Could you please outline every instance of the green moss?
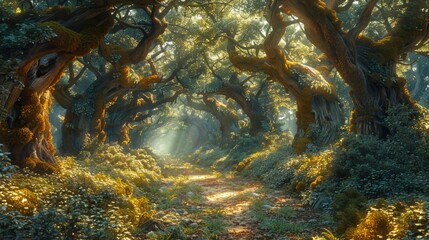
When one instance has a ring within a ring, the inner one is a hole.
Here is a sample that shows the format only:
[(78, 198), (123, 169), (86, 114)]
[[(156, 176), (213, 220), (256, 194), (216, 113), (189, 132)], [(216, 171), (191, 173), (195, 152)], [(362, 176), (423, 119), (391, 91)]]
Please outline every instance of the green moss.
[(81, 42), (80, 35), (76, 32), (63, 26), (57, 22), (52, 21), (48, 22), (41, 23), (39, 24), (43, 27), (48, 27), (52, 29), (57, 34), (56, 38), (52, 40), (52, 43), (57, 47), (64, 50), (65, 51), (70, 53), (74, 52), (78, 49)]
[[(76, 32), (68, 28), (63, 26), (59, 23), (54, 21), (44, 22), (39, 25), (43, 27), (48, 27), (52, 29), (57, 35), (51, 42), (54, 46), (66, 52), (71, 53), (78, 56), (82, 56), (88, 54), (91, 50), (96, 48), (100, 43), (102, 38), (108, 31), (113, 24), (113, 20), (109, 13), (101, 14), (96, 18), (86, 22), (87, 26), (83, 26), (83, 30), (80, 32)], [(103, 22), (100, 25), (98, 21)]]
[(51, 19), (58, 19), (56, 20), (62, 19), (66, 19), (70, 17), (72, 12), (74, 9), (73, 7), (63, 6), (55, 6), (51, 7), (44, 12), (44, 14), (48, 14), (52, 16)]
[(365, 215), (365, 208), (366, 200), (365, 196), (353, 188), (349, 188), (342, 193), (338, 194), (334, 197), (333, 203), (334, 215), (334, 220), (337, 225), (336, 231), (339, 233), (344, 233), (357, 225), (360, 221)]

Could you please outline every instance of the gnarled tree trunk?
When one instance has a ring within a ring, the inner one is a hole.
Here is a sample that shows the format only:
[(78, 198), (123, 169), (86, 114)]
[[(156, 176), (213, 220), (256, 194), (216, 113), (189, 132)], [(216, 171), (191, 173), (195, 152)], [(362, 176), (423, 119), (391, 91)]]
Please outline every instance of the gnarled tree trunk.
[(287, 24), (280, 14), (278, 2), (274, 2), (271, 7), (267, 19), (273, 29), (264, 42), (264, 49), (266, 57), (262, 58), (240, 55), (236, 49), (235, 41), (233, 41), (234, 33), (229, 33), (228, 49), (229, 57), (234, 66), (242, 70), (251, 71), (260, 71), (265, 73), (278, 82), (296, 99), (297, 105), (297, 110), (296, 114), (297, 122), (297, 132), (294, 139), (294, 144), (295, 151), (299, 154), (303, 153), (306, 149), (308, 144), (312, 143), (320, 146), (324, 146), (335, 141), (339, 135), (341, 126), (344, 122), (342, 108), (333, 86), (315, 69), (292, 61), (278, 45), (285, 32)]
[(416, 105), (409, 95), (406, 85), (406, 80), (397, 76), (396, 71), (396, 65), (406, 53), (424, 46), (429, 38), (428, 5), (426, 0), (404, 1), (405, 10), (393, 29), (389, 29), (389, 33), (380, 40), (376, 41), (363, 36), (361, 32), (368, 26), (372, 12), (378, 0), (370, 0), (362, 13), (356, 26), (348, 31), (343, 31), (341, 22), (333, 11), (321, 0), (313, 1), (289, 0), (282, 3), (283, 12), (297, 16), (305, 24), (305, 32), (309, 40), (325, 54), (335, 67), (343, 79), (352, 88), (351, 95), (353, 102), (353, 112), (351, 118), (351, 131), (360, 134), (371, 134), (384, 139), (389, 133), (384, 121), (389, 109), (399, 104), (404, 104), (412, 108)]
[(174, 95), (165, 97), (163, 93), (161, 98), (156, 98), (155, 101), (150, 98), (143, 95), (135, 94), (134, 98), (127, 101), (118, 102), (118, 104), (115, 104), (107, 110), (107, 118), (106, 125), (105, 129), (107, 134), (107, 140), (111, 143), (118, 143), (122, 145), (128, 145), (131, 143), (131, 139), (129, 133), (132, 128), (133, 123), (137, 123), (142, 122), (147, 118), (151, 116), (150, 112), (164, 104), (174, 102), (177, 98), (183, 91), (177, 91)]
[[(48, 18), (39, 17), (44, 21), (49, 18), (49, 22), (44, 22), (40, 25), (51, 27), (57, 36), (48, 42), (33, 47), (22, 60), (17, 72), (17, 78), (11, 86), (8, 79), (0, 79), (1, 84), (11, 87), (5, 102), (0, 102), (9, 114), (6, 121), (0, 121), (0, 139), (11, 153), (13, 163), (23, 167), (27, 167), (36, 172), (43, 173), (51, 173), (57, 170), (54, 155), (55, 151), (53, 146), (49, 119), (48, 114), (51, 104), (51, 97), (50, 88), (58, 82), (66, 66), (72, 61), (75, 56), (85, 55), (92, 49), (97, 46), (100, 40), (107, 32), (113, 23), (109, 8), (102, 7), (73, 11), (67, 16), (61, 16), (58, 20), (55, 14)], [(96, 29), (93, 24), (101, 22)]]
[[(296, 152), (300, 154), (305, 151), (309, 143), (319, 146), (325, 146), (334, 142), (338, 139), (341, 127), (344, 122), (343, 110), (336, 94), (333, 85), (327, 82), (324, 78), (318, 71), (310, 67), (300, 64), (291, 64), (289, 71), (291, 71), (293, 78), (289, 78), (288, 81), (284, 81), (285, 78), (281, 78), (279, 82), (284, 86), (287, 91), (291, 91), (292, 96), (295, 98), (297, 105), (296, 117), (297, 121), (297, 131), (295, 135), (293, 144)], [(291, 88), (290, 84), (292, 79), (300, 88)]]
[[(244, 87), (239, 82), (238, 84), (238, 79), (235, 81), (229, 81), (232, 82), (237, 82), (236, 84), (228, 83), (224, 83), (222, 87), (216, 92), (223, 95), (227, 98), (231, 98), (239, 105), (250, 121), (250, 133), (255, 135), (261, 132), (269, 130), (269, 122), (268, 118), (264, 115), (262, 107), (258, 99), (255, 95), (250, 94), (246, 94)], [(237, 74), (233, 74), (232, 79), (237, 78)]]
[(227, 109), (219, 109), (218, 105), (215, 99), (211, 99), (204, 95), (203, 100), (204, 104), (195, 102), (189, 96), (186, 103), (186, 104), (194, 109), (206, 112), (214, 116), (218, 121), (220, 125), (220, 129), (222, 136), (222, 142), (229, 143), (233, 134), (238, 132), (239, 128), (238, 121), (238, 116), (231, 112)]

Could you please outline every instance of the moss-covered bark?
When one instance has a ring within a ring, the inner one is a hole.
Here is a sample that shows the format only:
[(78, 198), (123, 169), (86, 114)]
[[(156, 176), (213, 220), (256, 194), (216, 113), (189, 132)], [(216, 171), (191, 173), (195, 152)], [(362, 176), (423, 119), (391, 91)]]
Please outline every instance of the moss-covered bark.
[[(1, 141), (12, 154), (13, 163), (40, 173), (51, 173), (57, 171), (56, 162), (54, 156), (55, 151), (52, 142), (51, 132), (48, 114), (51, 103), (51, 97), (50, 88), (58, 82), (64, 69), (72, 60), (76, 56), (84, 55), (96, 47), (113, 23), (109, 9), (105, 8), (78, 9), (65, 15), (51, 14), (50, 22), (43, 22), (46, 17), (40, 16), (41, 26), (49, 26), (58, 35), (49, 41), (24, 49), (26, 53), (19, 66), (16, 74), (17, 78), (13, 81), (18, 88), (12, 86), (5, 100), (1, 104), (9, 114), (6, 120), (1, 121)], [(92, 24), (101, 22), (95, 31)], [(8, 80), (0, 79), (0, 82), (8, 83)], [(14, 133), (18, 133), (20, 138), (16, 138)], [(34, 15), (29, 15), (34, 20)], [(29, 19), (23, 18), (23, 22)]]
[(353, 112), (351, 118), (351, 130), (356, 133), (365, 134), (373, 134), (383, 139), (389, 133), (384, 124), (388, 109), (399, 104), (404, 104), (414, 108), (415, 104), (410, 97), (406, 85), (406, 80), (397, 76), (396, 64), (408, 52), (423, 46), (429, 37), (428, 9), (427, 0), (405, 1), (405, 11), (389, 34), (377, 41), (364, 37), (361, 33), (369, 23), (369, 19), (377, 1), (369, 1), (356, 26), (348, 31), (343, 30), (341, 21), (337, 18), (336, 13), (321, 0), (317, 1), (304, 0), (304, 1), (292, 0), (294, 1), (282, 1), (283, 12), (297, 16), (305, 24), (305, 32), (309, 40), (317, 47), (326, 54), (346, 83), (352, 88), (351, 95), (353, 102)]
[(361, 37), (357, 39), (358, 62), (360, 67), (364, 73), (363, 84), (357, 88), (353, 88), (350, 93), (353, 101), (353, 111), (351, 117), (351, 131), (362, 134), (373, 134), (382, 138), (386, 137), (390, 133), (384, 123), (384, 119), (387, 114), (387, 110), (399, 104), (404, 104), (414, 108), (415, 104), (411, 98), (406, 85), (406, 79), (398, 77), (396, 73), (396, 62), (399, 56), (387, 44), (392, 44), (396, 47), (398, 43), (387, 43), (382, 41), (376, 42), (366, 38)]
[[(308, 144), (310, 143), (322, 146), (333, 142), (339, 134), (340, 129), (343, 123), (343, 115), (339, 100), (333, 87), (317, 70), (299, 63), (290, 60), (278, 45), (282, 37), (285, 33), (286, 25), (285, 21), (278, 10), (279, 6), (274, 3), (267, 19), (273, 29), (264, 42), (264, 49), (266, 57), (262, 58), (242, 56), (236, 49), (236, 45), (234, 41), (229, 40), (228, 49), (229, 57), (231, 61), (238, 69), (246, 71), (260, 71), (265, 73), (278, 82), (296, 99), (297, 105), (297, 132), (294, 139), (294, 148), (297, 153), (303, 153), (306, 149)], [(230, 38), (234, 37), (234, 33), (229, 33)]]
[[(109, 71), (104, 74), (88, 62), (82, 61), (83, 64), (97, 76), (97, 80), (92, 83), (82, 96), (76, 96), (72, 101), (73, 103), (69, 106), (62, 106), (67, 109), (66, 120), (63, 125), (63, 139), (62, 150), (66, 153), (77, 153), (81, 148), (86, 134), (92, 138), (97, 139), (101, 142), (105, 142), (108, 138), (106, 131), (107, 106), (115, 103), (117, 99), (132, 91), (148, 90), (151, 85), (160, 81), (160, 79), (156, 73), (147, 77), (139, 76), (133, 72), (130, 66), (144, 61), (151, 50), (154, 42), (165, 30), (167, 26), (163, 19), (165, 13), (159, 11), (158, 7), (152, 9), (144, 9), (151, 18), (150, 28), (144, 32), (142, 37), (135, 47), (125, 48), (121, 46), (108, 44), (101, 42), (99, 49), (100, 55), (110, 63), (111, 67)], [(113, 131), (120, 131), (113, 133), (112, 139), (122, 131), (123, 139), (121, 142), (129, 142), (125, 124), (120, 120), (118, 130), (115, 126)], [(55, 95), (61, 103), (61, 98), (65, 99), (64, 93), (59, 92)]]
[(51, 96), (49, 91), (40, 96), (34, 91), (27, 89), (20, 94), (22, 99), (16, 109), (19, 109), (18, 117), (11, 126), (6, 123), (0, 123), (0, 138), (1, 142), (5, 143), (12, 154), (13, 163), (21, 167), (27, 167), (36, 172), (41, 173), (52, 173), (56, 171), (56, 163), (54, 158), (55, 150), (53, 145), (49, 117), (48, 115), (51, 104)]

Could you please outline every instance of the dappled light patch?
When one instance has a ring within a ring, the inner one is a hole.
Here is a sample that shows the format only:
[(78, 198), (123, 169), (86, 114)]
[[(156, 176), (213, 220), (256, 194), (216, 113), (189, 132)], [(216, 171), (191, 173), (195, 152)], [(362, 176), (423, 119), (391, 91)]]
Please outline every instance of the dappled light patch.
[[(158, 204), (160, 219), (171, 224), (178, 224), (184, 234), (192, 238), (199, 236), (237, 239), (241, 238), (274, 239), (286, 235), (290, 237), (307, 236), (314, 234), (314, 227), (306, 230), (304, 222), (309, 221), (313, 224), (322, 216), (313, 210), (305, 209), (298, 199), (294, 199), (280, 191), (265, 188), (261, 184), (235, 176), (206, 170), (191, 165), (176, 162), (166, 168), (169, 175), (161, 189), (163, 197), (159, 200)], [(169, 230), (155, 231), (155, 236), (160, 236)], [(259, 210), (255, 210), (255, 202), (259, 202)], [(265, 216), (262, 220), (258, 220), (257, 214)], [(196, 195), (200, 197), (201, 201), (194, 201)], [(327, 222), (320, 221), (321, 226)], [(166, 201), (162, 198), (171, 199)]]
[(248, 211), (250, 204), (250, 202), (243, 199), (244, 200), (238, 201), (237, 202), (237, 203), (226, 207), (225, 210), (225, 215), (229, 216), (233, 215), (237, 215), (242, 214), (246, 211)]
[(237, 196), (238, 191), (228, 191), (226, 192), (220, 192), (212, 194), (207, 196), (207, 199), (209, 202), (220, 203), (226, 200), (235, 196)]
[(192, 175), (187, 176), (187, 181), (190, 182), (197, 182), (206, 181), (215, 180), (216, 178), (216, 176), (212, 175), (208, 175), (200, 174), (202, 175), (194, 174), (196, 175), (190, 174)]

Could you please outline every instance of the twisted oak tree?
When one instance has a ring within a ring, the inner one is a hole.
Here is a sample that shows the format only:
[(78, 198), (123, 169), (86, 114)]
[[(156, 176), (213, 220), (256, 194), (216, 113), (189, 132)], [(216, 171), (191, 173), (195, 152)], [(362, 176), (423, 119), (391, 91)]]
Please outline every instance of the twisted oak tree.
[(262, 85), (259, 90), (256, 94), (246, 93), (246, 88), (244, 85), (246, 80), (240, 82), (236, 73), (232, 73), (230, 77), (229, 81), (223, 81), (221, 87), (213, 94), (224, 95), (227, 99), (229, 98), (233, 99), (241, 108), (246, 115), (249, 119), (250, 123), (250, 133), (254, 135), (268, 130), (269, 120), (264, 114), (262, 107), (259, 101), (259, 97), (265, 85)]
[(129, 134), (129, 132), (132, 128), (131, 124), (141, 122), (150, 116), (149, 112), (165, 104), (174, 102), (183, 92), (179, 90), (170, 96), (166, 96), (161, 94), (153, 99), (142, 94), (135, 94), (135, 97), (124, 101), (119, 101), (107, 110), (107, 118), (105, 130), (107, 134), (107, 138), (108, 142), (113, 143), (117, 142), (122, 145), (129, 145), (131, 140)]
[(241, 70), (255, 72), (263, 72), (279, 83), (296, 99), (297, 105), (297, 110), (296, 114), (297, 122), (297, 132), (294, 139), (294, 147), (296, 152), (300, 154), (304, 152), (308, 143), (320, 145), (325, 145), (331, 143), (337, 138), (340, 128), (343, 123), (343, 115), (339, 100), (331, 83), (325, 80), (323, 76), (315, 69), (293, 61), (289, 58), (283, 49), (278, 45), (285, 32), (288, 23), (284, 19), (279, 10), (278, 1), (271, 4), (267, 18), (268, 22), (271, 26), (272, 30), (263, 43), (263, 47), (266, 57), (262, 58), (242, 55), (237, 49), (237, 44), (234, 38), (234, 32), (228, 32), (228, 51), (230, 60), (234, 66)]
[(214, 116), (220, 125), (220, 129), (222, 136), (222, 143), (228, 143), (231, 139), (232, 134), (237, 133), (239, 129), (239, 122), (238, 124), (239, 119), (237, 115), (229, 109), (222, 107), (222, 104), (218, 102), (215, 98), (209, 98), (207, 94), (204, 94), (202, 100), (203, 102), (201, 103), (192, 99), (190, 96), (187, 96), (187, 101), (184, 103), (193, 109), (206, 112)]
[(56, 33), (56, 37), (49, 41), (24, 49), (26, 53), (17, 70), (17, 79), (0, 79), (1, 84), (10, 91), (2, 97), (7, 101), (2, 101), (1, 105), (8, 114), (7, 119), (1, 119), (0, 128), (0, 136), (1, 140), (12, 154), (13, 163), (23, 167), (28, 167), (37, 172), (54, 172), (56, 169), (53, 155), (55, 151), (52, 142), (48, 113), (51, 101), (50, 88), (58, 82), (65, 67), (77, 56), (85, 55), (98, 46), (102, 38), (113, 24), (113, 20), (110, 14), (110, 7), (96, 5), (90, 8), (79, 8), (67, 14), (60, 9), (53, 9), (36, 17), (41, 26), (48, 26)]
[[(210, 96), (219, 95), (223, 96), (227, 99), (231, 99), (235, 101), (249, 119), (250, 125), (250, 133), (256, 135), (268, 129), (269, 121), (263, 110), (259, 100), (260, 95), (265, 85), (262, 85), (257, 94), (249, 93), (248, 88), (245, 84), (253, 77), (251, 76), (240, 82), (238, 75), (222, 65), (221, 69), (214, 69), (217, 62), (212, 64), (204, 52), (199, 52), (191, 57), (190, 55), (178, 59), (178, 67), (172, 71), (169, 78), (176, 78), (183, 88), (187, 89), (196, 94), (208, 97)], [(193, 63), (197, 62), (200, 57), (201, 61), (211, 74), (212, 82), (206, 85), (196, 83), (187, 79), (186, 74), (183, 78), (179, 76), (183, 69), (186, 69), (185, 66), (189, 68)], [(214, 116), (220, 117), (222, 115), (214, 114)], [(208, 101), (204, 103), (211, 105)], [(217, 105), (213, 105), (208, 107), (213, 107)], [(217, 119), (221, 122), (223, 120)], [(213, 110), (210, 111), (214, 113)]]
[[(103, 38), (114, 24), (112, 13), (112, 7), (119, 4), (133, 4), (139, 7), (158, 6), (159, 2), (152, 0), (121, 1), (117, 0), (96, 0), (91, 4), (78, 7), (73, 10), (55, 7), (45, 11), (38, 11), (32, 10), (27, 13), (25, 12), (15, 18), (10, 18), (7, 23), (13, 26), (17, 23), (29, 21), (36, 22), (42, 27), (49, 27), (57, 36), (41, 43), (26, 45), (21, 51), (25, 52), (16, 71), (16, 79), (1, 78), (0, 83), (6, 91), (2, 91), (0, 104), (4, 118), (0, 119), (0, 140), (12, 154), (13, 163), (40, 173), (51, 173), (57, 170), (55, 158), (53, 157), (55, 150), (53, 146), (48, 115), (51, 101), (50, 90), (61, 78), (63, 71), (76, 56), (83, 56), (99, 46)], [(141, 53), (131, 54), (132, 57)]]
[(342, 28), (342, 22), (337, 18), (335, 10), (333, 10), (322, 0), (285, 0), (280, 3), (283, 13), (295, 15), (305, 25), (305, 33), (309, 40), (327, 56), (343, 79), (352, 89), (350, 93), (353, 101), (353, 110), (351, 118), (351, 130), (356, 133), (365, 134), (372, 134), (384, 139), (390, 133), (384, 123), (387, 110), (399, 104), (403, 104), (413, 107), (417, 106), (410, 96), (406, 87), (406, 80), (397, 76), (397, 65), (400, 60), (405, 58), (407, 53), (426, 45), (429, 38), (429, 30), (428, 11), (429, 5), (427, 0), (421, 0), (403, 1), (405, 9), (393, 28), (381, 39), (375, 40), (365, 36), (361, 33), (369, 23), (372, 12), (378, 0), (370, 0), (361, 15), (355, 27), (347, 31)]
[(115, 32), (131, 28), (139, 29), (143, 35), (138, 44), (133, 48), (128, 49), (118, 45), (101, 43), (99, 49), (100, 55), (111, 65), (110, 69), (107, 73), (103, 73), (100, 68), (95, 67), (88, 61), (81, 61), (85, 67), (92, 71), (97, 78), (88, 88), (83, 95), (70, 96), (72, 95), (62, 87), (58, 87), (54, 95), (57, 101), (67, 110), (64, 122), (62, 128), (62, 144), (61, 148), (64, 153), (76, 153), (81, 149), (85, 135), (88, 134), (102, 142), (105, 142), (107, 137), (105, 130), (106, 122), (106, 109), (108, 104), (112, 104), (118, 99), (130, 92), (144, 90), (148, 90), (151, 84), (161, 81), (160, 80), (151, 62), (152, 75), (145, 77), (137, 75), (129, 66), (145, 61), (159, 36), (163, 34), (167, 26), (163, 19), (168, 12), (174, 5), (178, 1), (172, 1), (161, 10), (159, 5), (153, 5), (152, 8), (144, 7), (142, 9), (146, 15), (150, 17), (150, 21), (139, 24), (130, 24), (117, 18), (119, 23), (111, 30)]

